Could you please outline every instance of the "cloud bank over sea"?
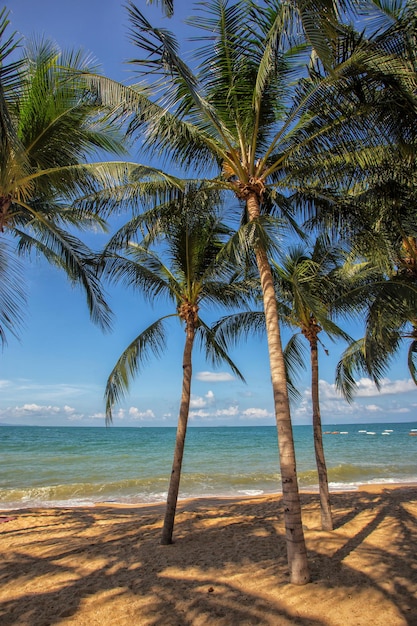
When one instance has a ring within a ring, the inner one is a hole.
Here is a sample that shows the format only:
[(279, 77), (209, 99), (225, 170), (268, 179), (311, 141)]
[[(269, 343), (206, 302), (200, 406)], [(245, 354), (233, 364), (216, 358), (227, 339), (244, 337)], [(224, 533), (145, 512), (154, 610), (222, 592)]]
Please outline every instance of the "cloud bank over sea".
[[(69, 384), (45, 385), (29, 380), (12, 380), (2, 379), (0, 383), (2, 394), (0, 409), (0, 423), (23, 425), (100, 426), (105, 424), (103, 390), (96, 386)], [(417, 405), (417, 388), (411, 379), (382, 379), (379, 390), (369, 378), (363, 378), (358, 381), (357, 392), (353, 401), (349, 404), (341, 396), (334, 384), (320, 380), (320, 397), (322, 421), (328, 424), (381, 421), (412, 421)], [(192, 395), (190, 406), (190, 426), (249, 425), (275, 425), (271, 394), (267, 387), (263, 394), (237, 384), (233, 376), (228, 373), (203, 371), (196, 374), (195, 379), (200, 388), (206, 387), (205, 393)], [(176, 426), (179, 402), (176, 406), (168, 399), (164, 402), (163, 391), (159, 396), (142, 401), (138, 393), (134, 399), (140, 401), (132, 403), (133, 397), (129, 397), (125, 405), (115, 408), (113, 426)], [(291, 408), (294, 425), (311, 423), (311, 389), (300, 389), (301, 400)]]

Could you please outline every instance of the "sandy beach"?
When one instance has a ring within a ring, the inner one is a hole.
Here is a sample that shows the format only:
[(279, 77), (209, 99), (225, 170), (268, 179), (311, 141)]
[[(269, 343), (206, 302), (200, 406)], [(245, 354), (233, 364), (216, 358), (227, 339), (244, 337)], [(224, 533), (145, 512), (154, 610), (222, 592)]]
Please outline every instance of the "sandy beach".
[(42, 626), (57, 624), (132, 626), (250, 626), (254, 625), (283, 626), (390, 626), (417, 625), (417, 485), (401, 486), (371, 486), (355, 492), (332, 493), (332, 504), (336, 528), (333, 532), (321, 532), (317, 494), (302, 493), (303, 516), (312, 580), (310, 584), (300, 587), (289, 584), (279, 496), (266, 496), (241, 500), (193, 500), (179, 502), (174, 545), (161, 547), (159, 539), (164, 507), (160, 505), (138, 507), (106, 506), (66, 509), (25, 509), (0, 513), (0, 551), (1, 555), (0, 620), (1, 625)]

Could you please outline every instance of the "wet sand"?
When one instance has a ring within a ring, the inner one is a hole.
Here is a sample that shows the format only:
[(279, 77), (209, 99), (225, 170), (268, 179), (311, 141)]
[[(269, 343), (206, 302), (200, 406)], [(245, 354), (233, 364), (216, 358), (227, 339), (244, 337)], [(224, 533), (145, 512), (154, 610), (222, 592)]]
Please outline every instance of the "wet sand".
[(289, 585), (280, 495), (273, 495), (237, 500), (198, 499), (178, 503), (174, 545), (162, 547), (159, 542), (164, 510), (164, 505), (132, 507), (114, 505), (67, 509), (24, 509), (0, 513), (0, 625), (45, 626), (55, 624), (85, 626), (288, 626), (390, 626), (417, 625), (417, 485), (389, 487), (372, 485), (359, 491), (332, 493), (332, 504), (335, 526), (334, 532), (321, 532), (318, 494), (302, 493), (303, 518), (312, 582), (304, 586)]

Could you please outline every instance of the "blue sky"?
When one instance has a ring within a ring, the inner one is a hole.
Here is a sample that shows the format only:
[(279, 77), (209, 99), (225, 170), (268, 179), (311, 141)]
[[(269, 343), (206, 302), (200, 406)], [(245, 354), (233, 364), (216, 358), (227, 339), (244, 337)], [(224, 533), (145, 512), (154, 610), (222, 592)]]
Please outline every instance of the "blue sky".
[[(41, 262), (32, 259), (26, 266), (28, 309), (20, 341), (11, 338), (1, 355), (0, 384), (0, 422), (15, 424), (91, 426), (104, 426), (104, 408), (103, 393), (106, 379), (119, 355), (132, 339), (159, 315), (157, 307), (153, 308), (136, 294), (128, 293), (119, 288), (107, 292), (115, 317), (112, 333), (104, 334), (90, 322), (83, 294), (70, 286), (63, 274)], [(7, 4), (13, 28), (23, 36), (42, 35), (53, 39), (62, 47), (82, 47), (97, 57), (109, 77), (129, 82), (132, 73), (123, 62), (135, 56), (135, 50), (128, 40), (128, 23), (126, 11), (118, 0), (12, 0)], [(238, 348), (232, 355), (247, 380), (246, 386), (224, 368), (214, 371), (196, 352), (190, 425), (197, 426), (275, 424), (266, 343), (258, 338)], [(321, 407), (323, 424), (407, 421), (417, 420), (417, 391), (409, 376), (404, 355), (396, 363), (378, 391), (368, 379), (361, 380), (355, 402), (349, 406), (334, 390), (334, 371), (342, 348), (323, 338), (330, 355), (321, 354)], [(172, 426), (176, 424), (181, 389), (183, 333), (178, 323), (172, 326), (168, 350), (161, 359), (150, 362), (133, 383), (125, 402), (114, 411), (114, 426)], [(294, 424), (311, 423), (308, 372), (301, 376), (299, 386), (301, 400), (292, 410)], [(175, 21), (164, 20), (164, 24), (178, 33), (183, 31), (180, 20), (189, 13), (188, 2), (177, 2)], [(143, 0), (138, 3), (152, 19), (161, 20), (161, 12), (155, 7), (149, 8)], [(352, 334), (359, 337), (360, 329), (351, 329)]]

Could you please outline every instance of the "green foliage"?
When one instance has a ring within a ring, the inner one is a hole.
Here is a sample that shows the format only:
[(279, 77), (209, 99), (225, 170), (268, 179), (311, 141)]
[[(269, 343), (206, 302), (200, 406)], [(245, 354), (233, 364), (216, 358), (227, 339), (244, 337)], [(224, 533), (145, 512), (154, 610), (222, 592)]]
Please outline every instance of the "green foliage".
[[(126, 141), (119, 125), (108, 117), (108, 112), (93, 85), (88, 86), (82, 75), (98, 70), (90, 59), (77, 51), (61, 52), (54, 43), (42, 40), (29, 42), (22, 50), (20, 60), (13, 60), (18, 51), (18, 43), (14, 35), (7, 37), (8, 17), (4, 9), (0, 14), (0, 228), (2, 253), (9, 256), (8, 271), (13, 273), (17, 262), (11, 258), (15, 253), (27, 255), (33, 251), (44, 256), (48, 262), (65, 271), (72, 283), (81, 286), (85, 293), (92, 320), (107, 329), (110, 323), (110, 310), (104, 299), (88, 247), (75, 234), (76, 230), (93, 229), (107, 230), (104, 218), (116, 209), (120, 211), (128, 204), (152, 197), (163, 198), (170, 194), (177, 181), (153, 168), (126, 162), (92, 161), (99, 154), (126, 154)], [(13, 293), (6, 288), (14, 280), (11, 275), (2, 281), (0, 299), (2, 331), (1, 338), (4, 342), (4, 327), (13, 330), (13, 316), (18, 327), (21, 310), (18, 290), (13, 304)], [(12, 238), (16, 244), (14, 248), (9, 244)], [(3, 233), (7, 233), (7, 249)]]
[[(113, 407), (129, 389), (130, 380), (140, 372), (140, 368), (148, 361), (150, 354), (159, 358), (166, 346), (166, 319), (177, 317), (186, 330), (191, 328), (207, 357), (213, 364), (226, 363), (239, 378), (244, 378), (227, 353), (228, 344), (225, 338), (219, 338), (201, 316), (201, 309), (240, 307), (247, 305), (248, 291), (244, 281), (237, 280), (235, 268), (229, 263), (227, 258), (221, 256), (223, 245), (231, 231), (222, 223), (215, 211), (219, 198), (216, 192), (210, 194), (204, 187), (198, 188), (191, 186), (185, 190), (182, 198), (177, 198), (136, 218), (122, 228), (112, 239), (101, 257), (102, 272), (110, 282), (118, 282), (139, 292), (152, 303), (159, 302), (173, 306), (174, 312), (161, 317), (138, 335), (121, 355), (108, 379), (105, 394), (107, 423), (111, 423)], [(141, 237), (145, 224), (148, 232)]]

